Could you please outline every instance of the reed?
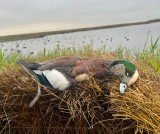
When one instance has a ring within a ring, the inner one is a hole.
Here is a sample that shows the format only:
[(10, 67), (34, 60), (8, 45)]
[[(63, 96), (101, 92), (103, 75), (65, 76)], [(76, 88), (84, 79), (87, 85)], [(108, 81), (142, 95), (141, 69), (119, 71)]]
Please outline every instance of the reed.
[(140, 52), (136, 52), (138, 51), (134, 52), (134, 53), (137, 59), (143, 60), (142, 61), (147, 63), (149, 65), (153, 67), (155, 72), (158, 73), (160, 70), (160, 37), (157, 38), (156, 41), (153, 41), (152, 36), (151, 38), (150, 45), (147, 49), (147, 41), (145, 44), (142, 51)]

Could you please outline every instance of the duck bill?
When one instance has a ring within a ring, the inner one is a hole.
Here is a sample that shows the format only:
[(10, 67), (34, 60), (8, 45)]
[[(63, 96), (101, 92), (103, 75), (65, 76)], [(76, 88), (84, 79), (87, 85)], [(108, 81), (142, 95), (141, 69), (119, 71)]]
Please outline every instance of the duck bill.
[(123, 83), (120, 83), (120, 87), (119, 90), (121, 96), (122, 94), (122, 97), (125, 93), (126, 88), (127, 90), (127, 84)]

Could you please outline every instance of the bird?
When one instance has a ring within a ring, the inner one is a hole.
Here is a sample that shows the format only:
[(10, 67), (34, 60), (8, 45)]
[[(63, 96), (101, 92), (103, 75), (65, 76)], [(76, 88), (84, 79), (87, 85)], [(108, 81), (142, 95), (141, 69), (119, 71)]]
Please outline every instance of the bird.
[(103, 78), (110, 74), (114, 76), (118, 77), (119, 81), (120, 81), (119, 90), (119, 94), (123, 96), (124, 95), (127, 88), (129, 86), (136, 82), (139, 76), (139, 74), (134, 64), (128, 61), (124, 60), (108, 60), (100, 58), (86, 58), (71, 56), (63, 56), (65, 57), (54, 58), (56, 59), (47, 60), (43, 62), (35, 63), (37, 62), (31, 62), (24, 60), (20, 60), (16, 63), (19, 64), (38, 84), (38, 89), (36, 97), (34, 98), (30, 104), (30, 108), (31, 107), (36, 103), (41, 94), (41, 87), (45, 87), (51, 90), (63, 91), (72, 88), (79, 82), (89, 80), (90, 77), (101, 78)]

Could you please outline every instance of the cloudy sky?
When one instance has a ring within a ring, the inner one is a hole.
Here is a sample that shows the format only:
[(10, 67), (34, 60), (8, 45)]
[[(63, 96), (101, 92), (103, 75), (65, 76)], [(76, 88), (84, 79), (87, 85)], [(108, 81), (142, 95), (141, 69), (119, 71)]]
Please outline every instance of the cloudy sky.
[(160, 18), (160, 0), (0, 0), (0, 35), (7, 35), (14, 34), (27, 33), (45, 31), (61, 30), (66, 29), (76, 28), (94, 26), (106, 25), (111, 24), (116, 24), (126, 22), (144, 21), (146, 20)]

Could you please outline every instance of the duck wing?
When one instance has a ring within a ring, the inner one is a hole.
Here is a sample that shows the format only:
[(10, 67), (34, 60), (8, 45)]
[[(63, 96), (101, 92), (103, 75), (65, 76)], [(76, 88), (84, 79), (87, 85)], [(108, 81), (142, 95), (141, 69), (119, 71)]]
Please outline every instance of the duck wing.
[[(57, 62), (55, 62), (54, 66), (52, 66), (52, 70), (50, 67), (48, 70), (48, 68), (40, 70), (39, 68), (44, 65), (37, 63), (32, 63), (22, 60), (18, 62), (17, 62), (27, 73), (31, 75), (31, 76), (35, 81), (43, 86), (44, 86), (48, 88), (56, 89), (60, 90), (64, 90), (70, 87), (75, 85), (76, 83), (74, 79), (74, 78), (71, 77), (69, 73), (70, 73), (72, 69), (69, 65), (65, 67), (58, 65), (60, 64)], [(59, 64), (55, 64), (57, 63), (58, 63)]]
[(23, 60), (21, 60), (16, 63), (22, 66), (24, 66), (31, 69), (36, 69), (40, 67), (41, 65), (42, 67), (42, 65), (38, 63), (34, 63), (33, 61), (33, 63)]
[(41, 66), (37, 69), (40, 70), (49, 70), (47, 69), (51, 70), (57, 68), (61, 69), (62, 71), (62, 68), (66, 69), (68, 67), (74, 67), (77, 60), (81, 59), (80, 58), (72, 56), (68, 56), (70, 57), (63, 57), (50, 60), (43, 62), (39, 63), (43, 66)]
[(88, 74), (95, 77), (100, 78), (104, 77), (108, 72), (108, 70), (105, 65), (106, 61), (107, 60), (92, 58), (88, 59), (82, 59), (76, 62), (76, 66), (73, 69), (71, 73), (71, 76), (76, 77), (77, 75), (84, 74)]

